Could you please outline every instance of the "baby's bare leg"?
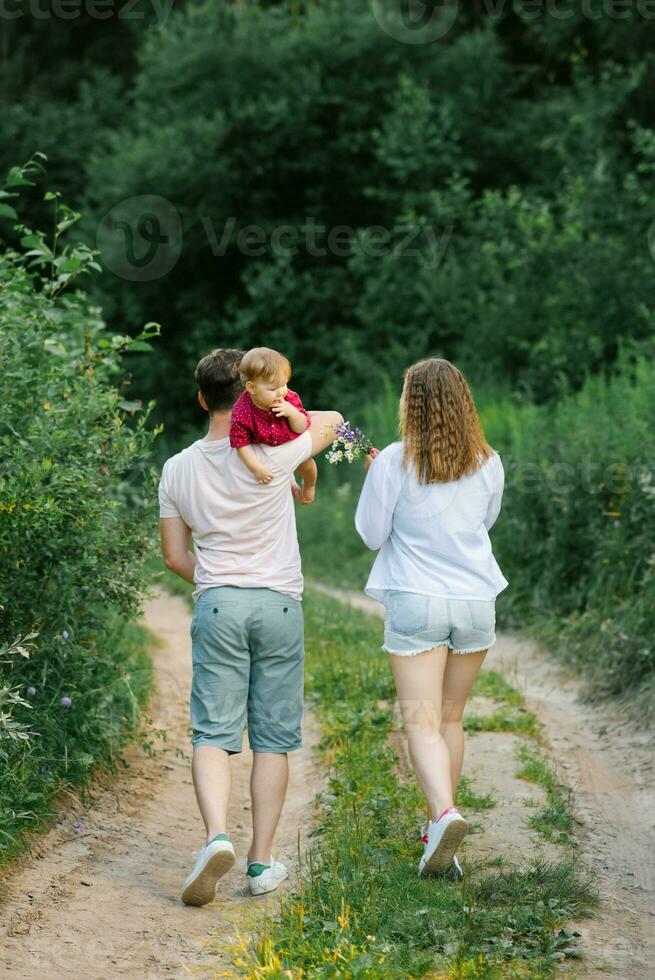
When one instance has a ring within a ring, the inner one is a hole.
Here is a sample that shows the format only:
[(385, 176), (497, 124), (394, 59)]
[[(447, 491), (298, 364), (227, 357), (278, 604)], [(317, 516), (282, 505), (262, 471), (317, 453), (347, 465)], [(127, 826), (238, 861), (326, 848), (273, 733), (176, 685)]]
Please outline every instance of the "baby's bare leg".
[(313, 458), (310, 458), (297, 468), (302, 480), (302, 487), (300, 497), (301, 502), (305, 505), (312, 503), (315, 498), (315, 490), (317, 479), (317, 467)]
[(236, 451), (243, 462), (253, 474), (260, 483), (267, 484), (272, 480), (274, 475), (272, 471), (260, 462), (251, 445), (247, 445), (242, 447), (238, 447)]

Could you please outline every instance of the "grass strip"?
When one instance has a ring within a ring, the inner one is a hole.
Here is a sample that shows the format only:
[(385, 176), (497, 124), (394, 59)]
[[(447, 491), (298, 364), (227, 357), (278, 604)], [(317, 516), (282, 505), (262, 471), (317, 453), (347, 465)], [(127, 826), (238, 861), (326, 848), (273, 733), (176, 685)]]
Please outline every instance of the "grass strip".
[[(307, 657), (307, 694), (313, 701), (322, 726), (321, 753), (330, 770), (327, 788), (320, 796), (320, 810), (312, 844), (304, 858), (298, 891), (282, 899), (278, 917), (268, 920), (256, 939), (243, 939), (236, 964), (249, 977), (429, 977), (486, 980), (517, 977), (551, 978), (559, 960), (577, 955), (574, 936), (565, 923), (587, 915), (597, 900), (571, 852), (563, 862), (536, 860), (511, 868), (468, 861), (466, 877), (462, 883), (448, 876), (419, 881), (417, 871), (421, 848), (417, 832), (423, 816), (423, 800), (414, 779), (398, 780), (397, 760), (387, 737), (393, 725), (392, 710), (376, 706), (396, 697), (386, 656), (380, 652), (381, 623), (311, 590), (305, 602)], [(472, 802), (470, 786), (464, 782), (457, 803)], [(480, 807), (494, 805), (486, 797)]]
[(540, 833), (548, 840), (562, 844), (571, 844), (574, 821), (570, 804), (570, 791), (558, 780), (556, 772), (547, 755), (524, 743), (519, 743), (516, 749), (516, 756), (521, 765), (516, 774), (519, 778), (538, 784), (545, 789), (547, 796), (546, 804), (529, 818), (529, 826)]
[[(44, 830), (57, 813), (54, 802), (61, 794), (73, 792), (83, 801), (89, 778), (103, 771), (117, 773), (119, 751), (140, 732), (142, 711), (151, 696), (154, 683), (154, 667), (147, 649), (153, 640), (140, 624), (127, 623), (112, 613), (98, 636), (96, 649), (75, 666), (64, 689), (58, 676), (47, 673), (47, 663), (43, 663), (43, 683), (38, 684), (30, 709), (22, 708), (15, 715), (30, 725), (33, 734), (25, 741), (0, 740), (0, 866), (7, 865), (29, 848), (31, 835)], [(70, 696), (70, 705), (64, 708), (60, 698), (62, 692)]]

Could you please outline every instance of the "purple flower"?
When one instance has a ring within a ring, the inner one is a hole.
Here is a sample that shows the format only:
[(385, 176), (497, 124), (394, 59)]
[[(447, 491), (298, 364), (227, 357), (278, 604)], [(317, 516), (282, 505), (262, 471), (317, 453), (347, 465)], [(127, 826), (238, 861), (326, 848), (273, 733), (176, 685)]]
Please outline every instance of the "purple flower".
[(60, 701), (61, 705), (65, 707), (69, 707), (72, 705), (72, 701), (70, 697), (66, 696), (65, 696), (60, 699)]
[(62, 636), (64, 640), (68, 640), (69, 636), (69, 633), (65, 628), (62, 633)]
[(36, 688), (32, 686), (28, 687), (27, 692), (28, 696), (32, 697), (36, 695)]
[(79, 830), (83, 830), (85, 825), (84, 826), (84, 821), (80, 820), (74, 824), (75, 828)]

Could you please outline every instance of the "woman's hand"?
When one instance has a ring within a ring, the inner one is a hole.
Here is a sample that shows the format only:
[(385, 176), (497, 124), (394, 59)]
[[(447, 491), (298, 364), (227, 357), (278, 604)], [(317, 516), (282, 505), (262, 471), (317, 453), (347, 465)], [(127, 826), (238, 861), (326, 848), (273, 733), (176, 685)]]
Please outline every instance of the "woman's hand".
[(372, 448), (369, 454), (366, 455), (364, 460), (365, 470), (367, 473), (375, 458), (380, 452), (376, 448)]

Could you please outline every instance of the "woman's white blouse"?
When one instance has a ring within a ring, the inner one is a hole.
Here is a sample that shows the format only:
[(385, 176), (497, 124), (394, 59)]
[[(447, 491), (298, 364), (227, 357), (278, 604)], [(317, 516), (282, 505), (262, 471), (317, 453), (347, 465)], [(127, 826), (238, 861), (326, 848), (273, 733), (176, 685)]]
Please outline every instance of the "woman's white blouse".
[(380, 549), (366, 585), (366, 593), (382, 602), (388, 589), (416, 592), (437, 597), (492, 601), (508, 584), (493, 555), (488, 532), (498, 516), (504, 487), (504, 472), (500, 456), (495, 452), (475, 473), (447, 483), (420, 485), (413, 470), (404, 471), (402, 467), (403, 442), (396, 442), (384, 449), (371, 465), (362, 490), (355, 518), (356, 528), (366, 545), (373, 550)]

